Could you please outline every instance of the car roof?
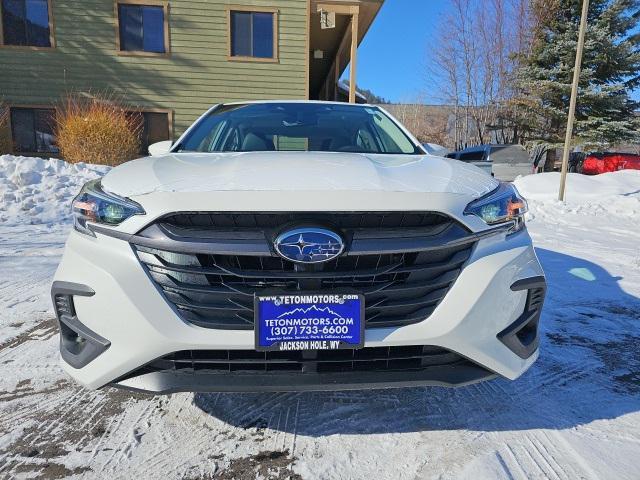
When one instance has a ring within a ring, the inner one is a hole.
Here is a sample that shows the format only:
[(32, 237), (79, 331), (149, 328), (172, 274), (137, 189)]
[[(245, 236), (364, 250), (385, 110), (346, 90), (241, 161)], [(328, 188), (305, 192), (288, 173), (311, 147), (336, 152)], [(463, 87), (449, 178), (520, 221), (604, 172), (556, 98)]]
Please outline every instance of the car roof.
[(484, 145), (479, 145), (465, 148), (452, 153), (469, 153), (473, 152), (491, 150), (491, 151), (498, 150), (515, 147), (516, 148), (525, 148), (519, 144), (482, 144)]

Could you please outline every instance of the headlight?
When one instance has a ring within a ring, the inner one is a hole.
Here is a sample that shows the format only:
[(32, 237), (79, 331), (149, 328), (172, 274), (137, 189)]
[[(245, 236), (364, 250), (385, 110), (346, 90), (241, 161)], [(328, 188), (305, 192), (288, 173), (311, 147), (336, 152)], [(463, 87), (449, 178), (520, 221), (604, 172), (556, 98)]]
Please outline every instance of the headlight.
[(465, 209), (464, 215), (475, 215), (479, 217), (489, 225), (505, 224), (510, 222), (513, 223), (512, 231), (520, 231), (524, 226), (524, 215), (528, 210), (527, 202), (519, 193), (514, 185), (507, 183), (501, 183), (499, 187), (489, 194), (481, 198), (470, 203)]
[(117, 225), (133, 215), (145, 214), (144, 210), (139, 204), (128, 199), (124, 198), (105, 192), (101, 186), (100, 180), (94, 180), (85, 184), (78, 195), (74, 199), (72, 203), (72, 208), (74, 229), (84, 234), (95, 236), (93, 232), (88, 228), (87, 222), (110, 225)]

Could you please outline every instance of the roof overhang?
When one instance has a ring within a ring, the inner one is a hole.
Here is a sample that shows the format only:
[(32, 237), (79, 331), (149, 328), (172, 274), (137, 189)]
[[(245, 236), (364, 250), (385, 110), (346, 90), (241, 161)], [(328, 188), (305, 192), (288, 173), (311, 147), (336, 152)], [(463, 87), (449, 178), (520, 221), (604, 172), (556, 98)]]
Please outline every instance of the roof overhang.
[[(339, 78), (346, 68), (350, 61), (351, 21), (353, 14), (358, 19), (357, 40), (358, 46), (369, 29), (380, 9), (384, 0), (310, 0), (309, 57), (309, 90), (310, 98), (317, 98), (319, 91), (330, 73), (335, 77)], [(321, 28), (321, 11), (335, 13), (335, 26), (331, 28)], [(322, 58), (315, 58), (314, 52), (318, 50), (323, 51)], [(337, 67), (337, 75), (334, 67), (334, 63)]]

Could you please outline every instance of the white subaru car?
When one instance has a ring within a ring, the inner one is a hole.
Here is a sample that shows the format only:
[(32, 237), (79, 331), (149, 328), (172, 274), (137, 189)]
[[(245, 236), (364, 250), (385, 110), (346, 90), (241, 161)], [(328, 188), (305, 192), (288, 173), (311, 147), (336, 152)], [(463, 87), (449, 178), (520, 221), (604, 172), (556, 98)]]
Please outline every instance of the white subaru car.
[(515, 380), (538, 356), (538, 325), (545, 292), (545, 279), (524, 223), (527, 204), (513, 185), (499, 182), (475, 167), (458, 161), (427, 155), (417, 140), (391, 116), (378, 106), (302, 101), (217, 104), (196, 121), (176, 142), (152, 145), (152, 156), (124, 163), (99, 180), (87, 183), (73, 202), (74, 225), (51, 290), (60, 330), (60, 351), (66, 371), (80, 383), (91, 389), (112, 385), (135, 390), (162, 393), (181, 391), (273, 391), (350, 389), (429, 385), (460, 386), (500, 376)]

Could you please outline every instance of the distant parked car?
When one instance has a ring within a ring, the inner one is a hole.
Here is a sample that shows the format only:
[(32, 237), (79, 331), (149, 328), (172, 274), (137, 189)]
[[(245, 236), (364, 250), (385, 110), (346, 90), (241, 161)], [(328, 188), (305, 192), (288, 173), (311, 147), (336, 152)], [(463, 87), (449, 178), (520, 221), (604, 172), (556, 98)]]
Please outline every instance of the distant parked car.
[[(582, 173), (584, 162), (587, 156), (584, 152), (577, 151), (570, 153), (568, 164), (568, 171), (572, 173)], [(560, 163), (560, 170), (562, 167), (562, 163)]]
[(582, 165), (582, 173), (589, 175), (593, 175), (625, 169), (633, 169), (640, 170), (640, 155), (635, 154), (607, 152), (605, 153), (592, 153), (586, 156)]
[(422, 145), (429, 155), (438, 156), (444, 157), (447, 156), (451, 151), (444, 146), (432, 143), (423, 143)]
[(482, 169), (487, 173), (500, 180), (507, 181), (512, 181), (520, 175), (527, 175), (533, 173), (534, 168), (533, 163), (524, 147), (520, 145), (510, 145), (488, 144), (468, 148), (460, 151), (449, 153), (447, 157), (470, 163)]

